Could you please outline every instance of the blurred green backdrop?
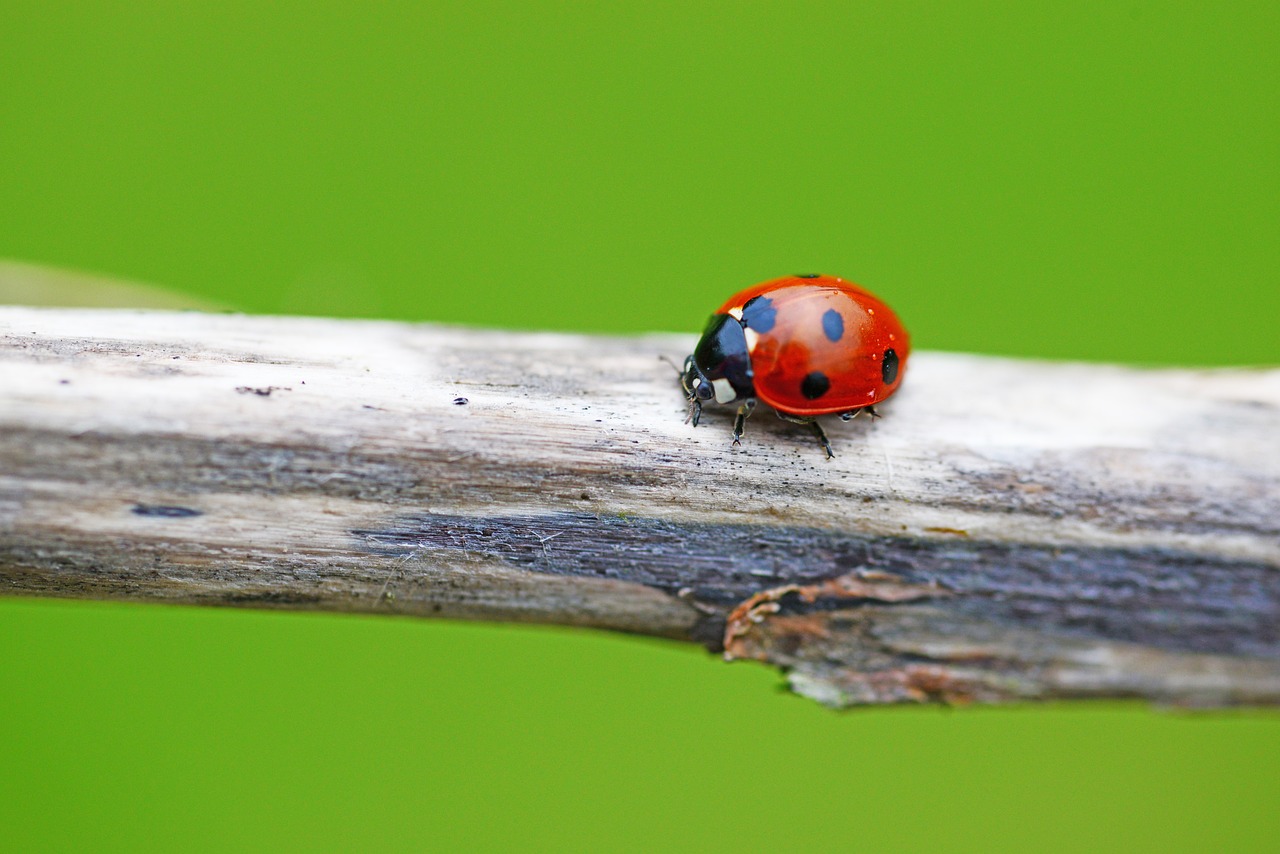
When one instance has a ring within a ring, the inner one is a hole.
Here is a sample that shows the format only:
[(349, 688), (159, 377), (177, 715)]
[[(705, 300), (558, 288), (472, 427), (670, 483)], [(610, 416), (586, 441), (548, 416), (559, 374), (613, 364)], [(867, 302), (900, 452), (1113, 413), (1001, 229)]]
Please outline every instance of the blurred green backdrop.
[[(234, 308), (578, 330), (694, 330), (727, 293), (753, 281), (807, 269), (841, 274), (871, 286), (896, 305), (922, 348), (1154, 363), (1280, 362), (1280, 116), (1280, 5), (1272, 3), (377, 3), (88, 4), (5, 0), (0, 6), (0, 256), (148, 281)], [(0, 837), (8, 849), (455, 848), (488, 844), (533, 849), (972, 849), (1273, 850), (1280, 835), (1280, 719), (1266, 715), (1173, 716), (1130, 705), (1009, 710), (877, 710), (838, 715), (776, 691), (777, 675), (673, 645), (587, 633), (305, 615), (242, 613), (0, 599)]]

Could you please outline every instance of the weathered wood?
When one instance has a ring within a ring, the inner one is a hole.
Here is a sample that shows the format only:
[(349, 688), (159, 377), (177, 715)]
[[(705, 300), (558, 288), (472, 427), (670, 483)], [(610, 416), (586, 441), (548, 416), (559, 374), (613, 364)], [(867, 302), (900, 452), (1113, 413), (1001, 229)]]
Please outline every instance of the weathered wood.
[(938, 699), (987, 701), (1129, 695), (1188, 705), (1280, 703), (1280, 370), (1145, 370), (925, 352), (913, 356), (902, 392), (883, 407), (884, 419), (830, 425), (837, 457), (829, 462), (804, 430), (760, 412), (751, 420), (742, 448), (730, 447), (728, 414), (688, 427), (675, 375), (657, 356), (684, 357), (693, 336), (604, 337), (501, 332), (391, 323), (179, 313), (3, 308), (0, 316), (0, 593), (550, 622), (682, 638), (785, 667), (796, 690), (834, 705)]

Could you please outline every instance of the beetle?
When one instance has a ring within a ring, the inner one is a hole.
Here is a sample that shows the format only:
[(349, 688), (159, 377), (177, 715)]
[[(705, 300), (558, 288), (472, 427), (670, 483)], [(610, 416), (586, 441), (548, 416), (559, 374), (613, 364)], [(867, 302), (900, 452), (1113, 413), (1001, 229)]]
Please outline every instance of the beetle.
[(873, 406), (891, 396), (902, 384), (910, 348), (909, 334), (892, 309), (872, 292), (841, 278), (816, 274), (802, 274), (765, 281), (734, 294), (711, 316), (692, 354), (688, 355), (679, 376), (689, 405), (686, 421), (697, 427), (704, 404), (737, 405), (732, 444), (740, 445), (746, 420), (759, 401), (773, 408), (782, 419), (808, 425), (830, 458), (835, 456), (818, 417), (838, 413), (845, 422), (863, 412), (879, 417)]

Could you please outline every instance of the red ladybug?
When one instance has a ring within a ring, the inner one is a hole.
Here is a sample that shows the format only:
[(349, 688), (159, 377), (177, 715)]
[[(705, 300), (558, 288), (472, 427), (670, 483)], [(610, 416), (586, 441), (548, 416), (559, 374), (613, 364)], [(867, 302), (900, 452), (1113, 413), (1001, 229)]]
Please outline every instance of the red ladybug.
[(746, 421), (758, 399), (774, 408), (782, 419), (809, 425), (830, 458), (834, 456), (828, 439), (816, 417), (838, 413), (846, 421), (864, 411), (875, 417), (874, 405), (895, 392), (902, 381), (909, 352), (909, 335), (893, 311), (870, 291), (836, 277), (809, 274), (773, 279), (734, 294), (710, 319), (694, 351), (686, 360), (680, 379), (689, 402), (689, 420), (696, 427), (704, 404), (739, 404), (733, 430), (733, 444), (739, 445)]

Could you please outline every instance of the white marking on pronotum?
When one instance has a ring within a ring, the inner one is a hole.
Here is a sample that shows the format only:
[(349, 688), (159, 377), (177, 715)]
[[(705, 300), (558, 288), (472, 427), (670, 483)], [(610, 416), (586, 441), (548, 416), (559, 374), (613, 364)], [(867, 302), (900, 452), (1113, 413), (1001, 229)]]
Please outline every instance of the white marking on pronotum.
[(741, 322), (743, 314), (742, 307), (736, 307), (729, 309), (727, 313), (737, 321)]
[(714, 388), (716, 402), (722, 404), (732, 401), (736, 398), (736, 393), (728, 379), (720, 378), (712, 380), (712, 384)]
[(744, 328), (744, 333), (748, 351), (749, 353), (755, 350), (759, 338), (759, 334), (756, 330), (749, 328)]

